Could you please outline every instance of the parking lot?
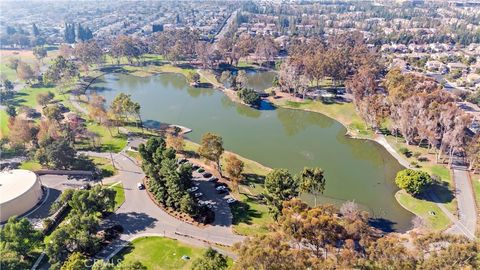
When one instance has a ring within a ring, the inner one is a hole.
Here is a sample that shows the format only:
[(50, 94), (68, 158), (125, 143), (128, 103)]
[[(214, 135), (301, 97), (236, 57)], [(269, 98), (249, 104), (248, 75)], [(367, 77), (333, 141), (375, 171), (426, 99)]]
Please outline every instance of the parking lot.
[[(229, 205), (227, 201), (229, 199), (233, 200), (230, 195), (230, 191), (225, 184), (218, 182), (217, 178), (210, 173), (203, 170), (200, 168), (193, 171), (193, 186), (190, 191), (194, 196), (198, 198), (200, 204), (206, 205), (215, 212), (215, 220), (213, 225), (226, 226), (230, 226), (232, 223), (232, 216)], [(195, 165), (194, 169), (198, 167)]]

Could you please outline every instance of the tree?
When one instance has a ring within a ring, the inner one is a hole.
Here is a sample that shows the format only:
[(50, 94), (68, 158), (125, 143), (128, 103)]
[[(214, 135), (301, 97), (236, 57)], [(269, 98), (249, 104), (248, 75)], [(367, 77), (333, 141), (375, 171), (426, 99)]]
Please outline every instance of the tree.
[(326, 181), (323, 170), (317, 167), (315, 168), (309, 168), (305, 167), (299, 176), (300, 183), (299, 184), (301, 192), (306, 192), (314, 194), (315, 200), (315, 207), (317, 204), (317, 195), (323, 193), (325, 189)]
[(71, 44), (75, 43), (75, 25), (73, 24), (65, 23), (64, 36), (64, 41), (67, 43)]
[(221, 173), (220, 158), (224, 151), (223, 144), (223, 140), (221, 137), (214, 133), (208, 132), (209, 133), (205, 133), (202, 137), (201, 144), (199, 150), (198, 150), (200, 155), (207, 159), (216, 163), (218, 170), (221, 176)]
[(237, 158), (238, 157), (232, 154), (228, 154), (226, 158), (225, 169), (227, 176), (232, 180), (233, 184), (237, 187), (241, 179), (243, 170), (244, 168), (244, 162)]
[(40, 36), (40, 32), (36, 24), (34, 22), (32, 25), (32, 32), (35, 37), (36, 37)]
[(50, 120), (52, 120), (58, 122), (64, 118), (61, 108), (57, 105), (59, 104), (53, 104), (43, 107), (43, 113), (46, 118)]
[(220, 270), (227, 269), (228, 267), (227, 261), (225, 257), (212, 248), (208, 248), (201, 257), (193, 261), (191, 269), (194, 270)]
[(27, 64), (23, 62), (19, 62), (18, 66), (17, 67), (17, 74), (19, 79), (27, 82), (28, 83), (33, 79), (34, 75), (34, 73), (30, 65)]
[(89, 65), (97, 64), (101, 62), (102, 60), (103, 53), (102, 49), (96, 41), (86, 41), (88, 42), (83, 42), (77, 43), (74, 49), (74, 54), (77, 59), (82, 63), (82, 65), (87, 72), (88, 70)]
[(72, 167), (75, 161), (76, 152), (69, 141), (69, 140), (63, 138), (56, 140), (48, 140), (42, 147), (37, 150), (36, 157), (42, 165), (44, 165), (50, 168), (61, 169), (68, 169)]
[(32, 124), (27, 120), (17, 117), (16, 117), (13, 122), (9, 127), (10, 132), (9, 135), (9, 140), (14, 144), (21, 144), (25, 145), (27, 143), (31, 142), (33, 137), (34, 137), (34, 129)]
[(88, 264), (87, 262), (87, 258), (82, 254), (78, 252), (74, 252), (68, 257), (67, 261), (65, 261), (61, 268), (61, 270), (82, 270), (86, 269)]
[(240, 70), (237, 75), (235, 79), (236, 85), (235, 84), (236, 89), (241, 89), (247, 86), (248, 81), (248, 77), (245, 71), (244, 70)]
[(410, 169), (405, 169), (398, 172), (396, 176), (395, 181), (398, 187), (405, 190), (408, 193), (414, 196), (417, 196), (423, 193), (433, 182), (429, 174), (423, 171), (419, 171)]
[(45, 47), (41, 46), (34, 47), (33, 52), (34, 55), (41, 63), (43, 60), (47, 55), (47, 51)]
[(15, 118), (17, 114), (15, 107), (11, 105), (8, 105), (6, 108), (6, 112), (9, 117), (11, 118)]
[(60, 55), (54, 61), (49, 67), (45, 73), (43, 79), (45, 83), (53, 82), (54, 84), (59, 82), (66, 85), (72, 82), (79, 74), (79, 70), (76, 64)]
[(188, 72), (187, 76), (187, 80), (190, 84), (197, 85), (199, 83), (200, 79), (200, 75), (195, 71), (192, 71)]
[(238, 97), (245, 103), (251, 106), (257, 107), (260, 105), (261, 99), (259, 93), (252, 89), (246, 88), (244, 88), (237, 92)]
[(5, 90), (10, 91), (12, 91), (14, 89), (14, 85), (10, 80), (6, 79), (3, 81), (3, 85), (5, 89)]
[(173, 134), (169, 133), (166, 137), (166, 142), (168, 146), (174, 148), (176, 151), (181, 152), (184, 150), (185, 144), (184, 138), (183, 135), (179, 134)]
[(287, 201), (299, 195), (298, 188), (298, 183), (286, 169), (275, 169), (268, 173), (265, 179), (265, 197), (270, 211), (273, 215), (276, 221), (277, 220), (282, 211), (284, 201)]
[(48, 104), (49, 104), (52, 99), (53, 101), (53, 99), (55, 95), (51, 92), (49, 91), (45, 93), (39, 93), (36, 98), (37, 102), (43, 107), (44, 107)]
[(20, 256), (21, 260), (25, 259), (29, 257), (33, 257), (32, 253), (34, 249), (40, 246), (41, 240), (41, 236), (39, 232), (35, 230), (32, 224), (25, 218), (18, 218), (15, 216), (9, 218), (6, 224), (0, 230), (0, 239), (2, 239), (0, 246), (0, 251), (3, 257), (3, 252), (12, 252), (18, 256)]

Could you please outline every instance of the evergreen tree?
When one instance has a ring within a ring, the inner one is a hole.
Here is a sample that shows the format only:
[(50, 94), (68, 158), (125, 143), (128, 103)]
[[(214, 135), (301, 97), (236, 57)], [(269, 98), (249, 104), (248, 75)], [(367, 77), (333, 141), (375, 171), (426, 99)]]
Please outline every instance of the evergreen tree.
[(36, 37), (40, 36), (40, 32), (38, 28), (34, 22), (32, 25), (32, 32), (35, 37)]

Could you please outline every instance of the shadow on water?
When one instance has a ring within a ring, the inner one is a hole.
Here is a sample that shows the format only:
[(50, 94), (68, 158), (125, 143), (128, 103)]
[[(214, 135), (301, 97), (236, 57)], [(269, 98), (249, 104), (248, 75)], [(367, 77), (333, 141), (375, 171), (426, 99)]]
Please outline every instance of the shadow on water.
[(275, 110), (277, 107), (272, 103), (266, 100), (264, 100), (262, 99), (258, 108), (258, 110), (262, 110), (267, 111)]
[(384, 218), (373, 218), (369, 219), (369, 225), (375, 228), (382, 230), (382, 231), (387, 233), (389, 232), (393, 232), (397, 231), (394, 228), (394, 227), (396, 223)]
[(143, 122), (144, 127), (154, 129), (160, 129), (161, 125), (161, 122), (160, 122), (156, 120), (154, 120), (148, 119)]

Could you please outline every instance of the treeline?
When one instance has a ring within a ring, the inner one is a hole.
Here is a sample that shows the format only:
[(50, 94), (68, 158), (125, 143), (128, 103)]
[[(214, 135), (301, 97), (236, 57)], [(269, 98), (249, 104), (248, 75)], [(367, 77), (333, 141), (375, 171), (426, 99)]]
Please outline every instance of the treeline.
[(333, 37), (327, 42), (315, 38), (303, 42), (298, 39), (289, 47), (289, 56), (280, 66), (278, 82), (281, 91), (285, 91), (291, 93), (305, 94), (313, 84), (318, 86), (327, 78), (332, 80), (334, 86), (340, 84), (357, 71), (360, 66), (367, 65), (374, 67), (377, 72), (381, 72), (380, 55), (373, 49), (368, 48), (364, 41), (363, 36), (358, 32), (353, 34), (344, 34)]
[(72, 44), (76, 42), (77, 41), (84, 41), (89, 40), (93, 38), (93, 34), (90, 28), (88, 27), (83, 27), (79, 22), (76, 26), (74, 23), (65, 23), (64, 34), (64, 41), (67, 43)]
[[(470, 115), (466, 114), (463, 110), (459, 108), (453, 96), (441, 88), (434, 80), (415, 73), (403, 73), (397, 69), (390, 70), (381, 84), (378, 72), (370, 66), (364, 65), (347, 81), (346, 86), (352, 92), (355, 106), (358, 113), (372, 129), (378, 130), (386, 119), (391, 121), (390, 132), (397, 136), (402, 136), (407, 144), (414, 144), (436, 150), (438, 162), (444, 153), (448, 155), (451, 164), (454, 154), (468, 154), (467, 149), (472, 149), (474, 144), (478, 144), (478, 136), (473, 136), (469, 129), (472, 120)], [(472, 161), (477, 159), (478, 152), (469, 157)]]
[(209, 219), (207, 216), (210, 211), (206, 206), (200, 206), (195, 198), (186, 190), (192, 186), (192, 165), (186, 162), (179, 165), (176, 158), (176, 152), (173, 148), (167, 147), (166, 143), (163, 138), (150, 138), (145, 144), (141, 144), (139, 148), (139, 152), (142, 158), (142, 169), (148, 177), (147, 188), (153, 195), (158, 203), (164, 206), (189, 215), (197, 220), (207, 223)]
[(6, 26), (5, 31), (0, 37), (0, 43), (2, 47), (11, 46), (17, 46), (21, 48), (40, 46), (45, 45), (47, 41), (44, 35), (41, 31), (36, 24), (32, 24), (31, 31), (26, 30), (20, 26), (16, 27), (8, 25)]
[(390, 269), (394, 270), (425, 269), (477, 269), (480, 265), (480, 243), (456, 236), (435, 234), (415, 234), (411, 239), (393, 234), (384, 237), (368, 225), (368, 214), (362, 211), (352, 202), (344, 204), (339, 210), (330, 205), (311, 207), (296, 198), (283, 203), (283, 208), (278, 221), (271, 226), (270, 233), (250, 238), (235, 247), (239, 257), (232, 269), (277, 269), (282, 270), (299, 269)]

